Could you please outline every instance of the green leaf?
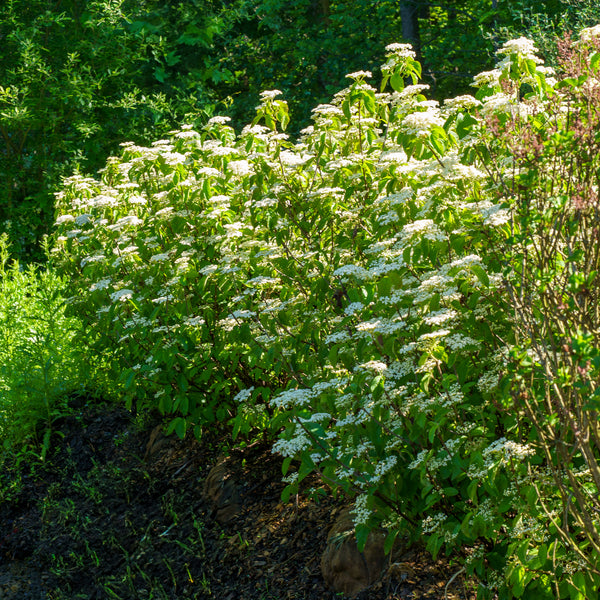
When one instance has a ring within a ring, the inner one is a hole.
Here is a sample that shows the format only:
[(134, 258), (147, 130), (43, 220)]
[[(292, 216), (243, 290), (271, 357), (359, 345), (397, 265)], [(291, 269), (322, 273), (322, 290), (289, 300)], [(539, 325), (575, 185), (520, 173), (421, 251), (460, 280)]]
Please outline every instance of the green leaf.
[(513, 570), (511, 576), (510, 575), (511, 590), (513, 594), (516, 598), (520, 598), (523, 595), (525, 587), (525, 569), (521, 565), (517, 565)]
[(350, 121), (352, 117), (351, 112), (351, 106), (349, 100), (344, 100), (342, 103), (342, 110), (347, 120)]
[(284, 504), (288, 502), (293, 491), (295, 493), (294, 487), (291, 485), (287, 485), (283, 490), (281, 496), (281, 500)]
[(357, 524), (355, 528), (355, 536), (357, 545), (359, 552), (363, 552), (370, 532), (370, 528), (366, 525), (362, 524)]
[(401, 92), (404, 88), (404, 78), (400, 72), (394, 72), (390, 79), (390, 83), (393, 90), (397, 92)]
[(395, 530), (389, 533), (388, 533), (385, 539), (384, 546), (384, 553), (386, 556), (389, 555), (393, 548), (396, 540), (399, 534), (399, 530)]
[(469, 485), (467, 491), (468, 497), (473, 503), (477, 503), (477, 491), (479, 486), (479, 482), (477, 480), (473, 480)]
[[(590, 596), (587, 595), (587, 591), (586, 580), (585, 575), (581, 572), (577, 572), (573, 574), (573, 575), (569, 584), (569, 596), (570, 600), (589, 600)], [(595, 592), (595, 590), (590, 590), (590, 592)]]
[(166, 434), (169, 435), (174, 431), (180, 439), (184, 439), (187, 427), (187, 421), (181, 417), (177, 417), (171, 421), (167, 427)]
[(282, 468), (282, 474), (285, 476), (287, 473), (292, 462), (292, 458), (291, 457), (287, 457), (283, 460), (281, 470)]
[(489, 287), (490, 282), (489, 281), (489, 277), (485, 270), (478, 264), (471, 265), (471, 269), (478, 279), (486, 288)]
[(363, 100), (366, 108), (369, 113), (371, 114), (375, 113), (376, 109), (376, 101), (374, 95), (371, 93), (365, 93), (363, 96)]

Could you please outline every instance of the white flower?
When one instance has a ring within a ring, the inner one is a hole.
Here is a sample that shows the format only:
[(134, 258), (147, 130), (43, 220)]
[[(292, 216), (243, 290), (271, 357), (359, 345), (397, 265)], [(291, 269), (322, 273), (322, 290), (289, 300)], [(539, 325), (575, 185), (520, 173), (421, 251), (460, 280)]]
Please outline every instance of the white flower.
[(169, 259), (169, 257), (168, 253), (163, 253), (154, 255), (150, 258), (150, 262), (161, 262)]
[(458, 315), (457, 311), (445, 309), (430, 313), (424, 317), (424, 322), (429, 325), (441, 325), (450, 321), (454, 320)]
[(264, 100), (272, 99), (282, 94), (283, 93), (279, 90), (276, 89), (272, 90), (266, 90), (260, 93), (260, 96), (261, 100), (266, 101)]
[(426, 342), (428, 345), (430, 342), (430, 340), (437, 340), (450, 334), (450, 331), (445, 329), (440, 329), (432, 332), (429, 332), (421, 335), (418, 339), (419, 342)]
[(380, 215), (377, 219), (378, 223), (383, 226), (399, 221), (399, 217), (395, 210), (391, 210), (384, 214)]
[(92, 285), (89, 289), (89, 291), (102, 290), (108, 288), (112, 282), (113, 281), (109, 278), (105, 278), (93, 284)]
[(233, 402), (244, 402), (250, 398), (254, 390), (254, 386), (249, 387), (251, 388), (247, 388), (242, 390), (233, 398)]
[(80, 214), (82, 215), (78, 215), (75, 219), (75, 224), (79, 226), (87, 224), (91, 222), (92, 215), (88, 214)]
[(433, 533), (439, 529), (447, 519), (447, 515), (442, 513), (438, 513), (435, 515), (426, 517), (422, 522), (423, 533)]
[(521, 36), (520, 38), (505, 42), (501, 48), (495, 54), (502, 55), (509, 55), (517, 53), (527, 57), (535, 57), (535, 53), (538, 51), (533, 41)]
[(223, 125), (231, 121), (231, 117), (218, 115), (210, 118), (207, 123), (207, 126), (218, 125)]
[(494, 87), (499, 86), (499, 82), (501, 74), (501, 70), (495, 69), (494, 70), (482, 72), (478, 74), (474, 77), (473, 85), (476, 87), (482, 87), (489, 86)]
[(203, 175), (207, 177), (222, 177), (223, 175), (220, 171), (212, 167), (204, 166), (203, 167), (199, 167), (196, 172), (197, 175)]
[(287, 409), (296, 406), (303, 406), (307, 404), (313, 396), (313, 392), (309, 389), (302, 388), (300, 389), (287, 390), (281, 393), (272, 400), (272, 402), (277, 408)]
[(325, 338), (325, 344), (341, 343), (349, 340), (350, 338), (349, 334), (345, 331), (340, 331), (332, 333)]
[(251, 166), (249, 162), (245, 160), (239, 160), (235, 161), (231, 161), (228, 165), (227, 168), (235, 174), (236, 176), (241, 177), (251, 174), (252, 172)]
[(482, 374), (477, 383), (479, 390), (485, 393), (490, 393), (498, 387), (500, 380), (500, 372), (499, 368), (495, 368), (485, 372)]
[(515, 107), (514, 99), (510, 96), (502, 92), (497, 93), (485, 98), (482, 110), (483, 114), (492, 114), (498, 112), (512, 113)]
[(155, 213), (155, 216), (161, 216), (166, 215), (173, 211), (174, 210), (173, 207), (169, 206), (159, 210)]
[(373, 74), (369, 71), (360, 70), (346, 75), (346, 78), (354, 79), (354, 80), (358, 79), (371, 78)]
[(418, 454), (412, 462), (408, 465), (408, 469), (412, 470), (416, 468), (422, 464), (427, 457), (429, 450), (427, 449), (422, 449)]
[(386, 372), (388, 367), (386, 363), (380, 361), (372, 360), (354, 367), (354, 372), (369, 371), (374, 371), (375, 373), (382, 374)]
[(522, 460), (535, 454), (535, 450), (529, 446), (512, 441), (503, 437), (496, 440), (485, 449), (482, 454), (485, 457), (496, 455), (501, 455), (506, 460), (514, 459), (518, 460)]
[(344, 112), (339, 108), (330, 104), (320, 104), (310, 112), (320, 115), (342, 117)]
[(440, 116), (438, 110), (433, 109), (420, 112), (416, 112), (406, 115), (403, 120), (401, 125), (403, 130), (410, 134), (416, 135), (421, 137), (427, 135), (433, 126), (441, 126), (444, 124), (444, 120)]
[(317, 423), (331, 420), (331, 415), (328, 413), (313, 413), (307, 418), (299, 418), (300, 422), (304, 423), (308, 423), (313, 422)]
[(243, 128), (240, 136), (241, 138), (249, 136), (256, 136), (254, 137), (266, 136), (270, 131), (268, 127), (258, 124), (253, 125), (248, 125)]
[(402, 233), (406, 240), (411, 239), (417, 234), (420, 238), (426, 238), (433, 241), (443, 241), (446, 239), (446, 235), (441, 231), (439, 229), (432, 219), (421, 219), (408, 224), (403, 227)]
[(456, 333), (445, 338), (445, 342), (446, 346), (453, 350), (458, 350), (467, 347), (478, 347), (480, 344), (480, 342), (468, 336), (458, 333)]
[(143, 221), (135, 215), (129, 215), (124, 217), (123, 217), (117, 221), (117, 223), (113, 226), (119, 228), (128, 225), (135, 226), (143, 224)]
[(416, 54), (413, 49), (411, 44), (399, 43), (392, 43), (385, 47), (386, 52), (401, 57), (406, 57), (415, 58)]
[(390, 335), (402, 330), (406, 327), (406, 323), (400, 319), (398, 320), (394, 320), (383, 318), (375, 318), (370, 320), (361, 322), (357, 324), (356, 329), (358, 338), (367, 337), (374, 334)]
[(185, 324), (191, 326), (195, 326), (204, 324), (205, 320), (202, 317), (198, 316), (195, 316), (191, 317), (186, 317), (184, 320)]
[(371, 514), (371, 510), (367, 507), (368, 499), (368, 495), (364, 494), (358, 496), (355, 500), (354, 507), (351, 512), (354, 516), (354, 524), (366, 524), (368, 521)]
[(600, 24), (595, 26), (587, 28), (582, 29), (579, 36), (581, 41), (587, 42), (592, 41), (600, 36)]
[(98, 255), (93, 255), (84, 257), (81, 261), (80, 266), (83, 268), (86, 264), (96, 262), (100, 262), (106, 260), (106, 257), (102, 254), (96, 254)]
[(364, 267), (350, 264), (340, 267), (334, 271), (334, 275), (343, 279), (347, 279), (351, 277), (354, 277), (360, 280), (369, 279), (369, 273)]
[(246, 281), (246, 284), (252, 287), (257, 287), (265, 285), (271, 286), (279, 284), (279, 280), (276, 278), (262, 276), (258, 276), (253, 278)]
[(123, 302), (133, 297), (133, 291), (129, 289), (122, 289), (114, 292), (109, 296), (113, 302), (119, 301)]
[(364, 308), (364, 305), (360, 302), (353, 302), (345, 308), (344, 313), (350, 316), (352, 316), (353, 315)]
[(279, 158), (285, 166), (293, 167), (300, 166), (306, 163), (311, 157), (310, 155), (300, 154), (286, 150), (280, 152)]
[(60, 216), (56, 219), (55, 225), (59, 225), (63, 223), (75, 221), (76, 220), (74, 216), (68, 214)]
[(470, 95), (462, 95), (454, 98), (446, 99), (444, 102), (444, 106), (454, 112), (465, 110), (469, 110), (481, 106), (481, 102), (472, 96)]
[(228, 316), (228, 318), (239, 319), (247, 319), (252, 318), (256, 316), (256, 312), (251, 311), (247, 310), (236, 310)]
[(280, 439), (273, 445), (272, 450), (273, 453), (278, 453), (286, 457), (293, 457), (312, 445), (311, 442), (304, 433), (300, 433), (290, 440)]

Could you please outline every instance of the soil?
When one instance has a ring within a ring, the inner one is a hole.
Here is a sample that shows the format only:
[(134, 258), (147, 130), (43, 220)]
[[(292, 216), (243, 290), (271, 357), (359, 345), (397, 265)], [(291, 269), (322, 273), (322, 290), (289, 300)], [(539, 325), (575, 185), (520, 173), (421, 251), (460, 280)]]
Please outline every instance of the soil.
[[(44, 463), (5, 464), (0, 475), (0, 600), (148, 599), (291, 600), (320, 600), (340, 598), (324, 584), (320, 564), (329, 530), (345, 503), (330, 497), (317, 479), (309, 480), (305, 489), (288, 503), (281, 503), (281, 460), (270, 452), (268, 444), (254, 443), (242, 449), (227, 450), (228, 436), (207, 435), (201, 439), (168, 437), (155, 427), (140, 428), (127, 412), (113, 406), (87, 405), (55, 424), (54, 447)], [(376, 583), (356, 596), (356, 600), (462, 600), (471, 598), (460, 575), (447, 584), (458, 568), (432, 559), (421, 549), (413, 546), (394, 562)], [(203, 491), (208, 473), (224, 457), (241, 502), (231, 512), (219, 513)]]

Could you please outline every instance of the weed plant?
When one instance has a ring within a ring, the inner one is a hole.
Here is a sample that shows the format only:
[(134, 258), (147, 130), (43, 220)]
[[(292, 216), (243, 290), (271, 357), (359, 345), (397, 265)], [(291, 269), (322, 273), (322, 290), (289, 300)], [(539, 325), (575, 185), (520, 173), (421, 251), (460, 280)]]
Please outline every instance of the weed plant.
[(434, 557), (442, 550), (462, 563), (480, 598), (591, 598), (600, 586), (598, 498), (597, 369), (596, 281), (597, 213), (597, 88), (600, 27), (584, 30), (570, 53), (582, 68), (556, 76), (537, 56), (533, 43), (523, 38), (503, 44), (496, 69), (476, 76), (477, 94), (448, 99), (442, 107), (426, 98), (414, 52), (404, 44), (388, 45), (380, 91), (368, 84), (369, 71), (351, 73), (348, 87), (314, 110), (314, 122), (294, 144), (285, 135), (289, 111), (278, 90), (263, 92), (255, 121), (237, 136), (225, 117), (213, 117), (201, 132), (187, 126), (147, 148), (126, 143), (121, 156), (110, 159), (100, 179), (72, 176), (57, 197), (59, 211), (54, 263), (70, 281), (72, 313), (82, 320), (90, 354), (109, 353), (113, 376), (121, 379), (128, 402), (142, 410), (161, 410), (179, 436), (228, 423), (236, 436), (258, 431), (276, 440), (272, 449), (283, 456), (288, 498), (307, 475), (315, 470), (333, 489), (354, 499), (355, 532), (360, 546), (374, 526), (388, 530), (387, 551), (398, 537), (424, 540)]
[(18, 451), (27, 447), (35, 448), (43, 458), (49, 447), (53, 421), (65, 411), (68, 392), (85, 390), (80, 352), (75, 342), (75, 333), (79, 325), (76, 318), (66, 316), (63, 294), (65, 287), (64, 278), (49, 269), (39, 269), (32, 265), (24, 269), (15, 261), (10, 261), (7, 235), (0, 236), (0, 439), (4, 449)]

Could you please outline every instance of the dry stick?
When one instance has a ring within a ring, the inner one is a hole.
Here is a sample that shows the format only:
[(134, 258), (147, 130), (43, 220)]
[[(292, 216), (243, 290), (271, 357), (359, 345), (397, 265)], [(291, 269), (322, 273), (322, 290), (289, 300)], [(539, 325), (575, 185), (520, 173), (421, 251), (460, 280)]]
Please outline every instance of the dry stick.
[(444, 600), (448, 600), (448, 589), (449, 587), (456, 578), (457, 577), (464, 572), (465, 572), (465, 568), (462, 568), (458, 571), (450, 578), (445, 587), (444, 596)]

